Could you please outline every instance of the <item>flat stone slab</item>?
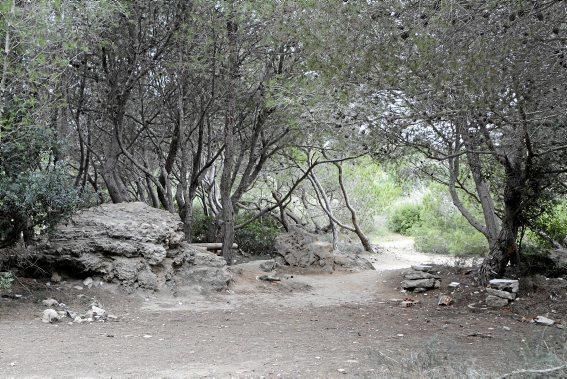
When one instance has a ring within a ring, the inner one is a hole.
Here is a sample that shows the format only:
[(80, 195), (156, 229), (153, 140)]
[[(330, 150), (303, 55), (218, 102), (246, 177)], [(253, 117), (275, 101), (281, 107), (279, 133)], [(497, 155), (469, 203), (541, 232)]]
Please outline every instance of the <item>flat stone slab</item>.
[(516, 293), (513, 293), (505, 291), (492, 288), (487, 288), (486, 290), (487, 294), (491, 295), (510, 300), (514, 300), (516, 297)]
[(409, 271), (404, 274), (404, 279), (410, 280), (427, 279), (438, 279), (438, 277), (430, 273), (423, 271)]
[(503, 307), (507, 305), (508, 305), (508, 300), (503, 298), (491, 295), (486, 296), (486, 302), (487, 306), (495, 308)]
[(509, 292), (517, 293), (519, 289), (519, 282), (518, 280), (506, 279), (493, 279), (489, 281), (490, 288), (491, 287), (500, 290), (506, 291)]
[(412, 265), (411, 267), (413, 270), (427, 272), (431, 272), (433, 271), (433, 267), (430, 265), (426, 265), (421, 264), (417, 265)]
[(435, 279), (431, 278), (429, 279), (405, 280), (404, 280), (401, 285), (404, 289), (424, 288), (428, 289), (433, 288), (437, 288), (439, 287), (438, 283), (439, 281)]

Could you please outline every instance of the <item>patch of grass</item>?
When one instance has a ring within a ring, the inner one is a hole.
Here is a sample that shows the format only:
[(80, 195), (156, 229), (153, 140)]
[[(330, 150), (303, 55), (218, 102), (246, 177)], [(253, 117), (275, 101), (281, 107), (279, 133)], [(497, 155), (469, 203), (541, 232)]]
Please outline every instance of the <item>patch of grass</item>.
[(1, 272), (0, 275), (0, 290), (5, 290), (10, 289), (14, 280), (14, 275), (10, 272)]

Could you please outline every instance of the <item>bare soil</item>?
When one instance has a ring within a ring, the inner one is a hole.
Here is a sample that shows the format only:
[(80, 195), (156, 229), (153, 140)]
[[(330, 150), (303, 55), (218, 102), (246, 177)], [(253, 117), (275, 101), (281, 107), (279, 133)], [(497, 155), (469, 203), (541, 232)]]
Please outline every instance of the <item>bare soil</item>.
[[(281, 282), (269, 283), (257, 280), (259, 261), (238, 265), (236, 281), (228, 292), (200, 295), (188, 287), (175, 294), (153, 293), (127, 295), (118, 288), (107, 285), (101, 288), (77, 290), (72, 288), (77, 282), (49, 286), (33, 280), (23, 280), (15, 285), (12, 293), (21, 293), (25, 297), (18, 299), (0, 298), (0, 377), (322, 377), (496, 377), (516, 370), (553, 367), (567, 360), (567, 331), (554, 326), (546, 327), (528, 322), (535, 316), (544, 315), (563, 323), (567, 322), (566, 292), (564, 288), (546, 289), (532, 285), (513, 306), (497, 310), (486, 309), (479, 303), (484, 295), (473, 283), (467, 268), (454, 267), (455, 260), (416, 254), (406, 242), (383, 246), (382, 253), (370, 257), (378, 270), (359, 273), (306, 274), (284, 273)], [(42, 300), (51, 296), (78, 311), (85, 310), (94, 297), (101, 302), (106, 310), (119, 317), (117, 321), (76, 324), (65, 322), (46, 324), (41, 322)], [(437, 262), (444, 283), (440, 289), (421, 294), (401, 294), (399, 287), (403, 268), (430, 261)], [(456, 280), (462, 284), (453, 294), (454, 304), (446, 307), (437, 306), (438, 294), (448, 293), (447, 284)], [(414, 307), (402, 308), (397, 300), (407, 297), (419, 301)], [(552, 374), (560, 378), (567, 371), (557, 371)]]

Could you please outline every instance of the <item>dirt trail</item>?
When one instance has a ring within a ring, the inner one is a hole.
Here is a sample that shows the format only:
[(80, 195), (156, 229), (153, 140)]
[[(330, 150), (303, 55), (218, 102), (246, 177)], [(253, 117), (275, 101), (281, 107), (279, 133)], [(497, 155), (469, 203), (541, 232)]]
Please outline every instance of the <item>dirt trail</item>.
[[(397, 288), (400, 280), (399, 269), (431, 260), (412, 251), (410, 241), (399, 240), (389, 245), (384, 243), (382, 254), (370, 257), (378, 271), (293, 276), (274, 284), (257, 281), (259, 261), (241, 265), (242, 272), (228, 293), (204, 296), (187, 289), (174, 296), (167, 295), (127, 296), (110, 289), (81, 291), (89, 297), (96, 296), (109, 311), (120, 317), (118, 322), (83, 324), (42, 324), (37, 318), (43, 307), (36, 303), (14, 301), (0, 307), (0, 377), (36, 376), (41, 377), (261, 377), (348, 377), (447, 376), (462, 376), (459, 367), (470, 362), (478, 372), (508, 372), (528, 362), (523, 354), (531, 338), (538, 338), (543, 329), (516, 322), (496, 313), (474, 314), (456, 307), (436, 308), (434, 293), (423, 295), (419, 307), (402, 308), (388, 300), (402, 296)], [(555, 328), (547, 331), (556, 341), (564, 337)], [(467, 337), (475, 332), (479, 335), (490, 334), (490, 338)], [(77, 293), (65, 300), (72, 305)], [(55, 291), (52, 296), (64, 295)]]

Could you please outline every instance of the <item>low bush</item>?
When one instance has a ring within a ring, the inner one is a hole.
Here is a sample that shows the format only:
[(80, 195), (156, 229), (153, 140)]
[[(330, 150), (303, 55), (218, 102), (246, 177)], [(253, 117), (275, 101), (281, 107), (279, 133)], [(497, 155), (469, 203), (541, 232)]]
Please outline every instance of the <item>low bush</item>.
[(3, 290), (10, 289), (13, 281), (14, 281), (14, 279), (13, 275), (9, 272), (0, 272), (0, 290)]
[(205, 215), (201, 209), (197, 209), (199, 210), (194, 211), (193, 218), (193, 222), (192, 229), (193, 227), (192, 240), (194, 242), (211, 242), (215, 240), (217, 232), (217, 226), (213, 217), (209, 215)]
[(395, 207), (389, 216), (388, 223), (388, 228), (390, 231), (404, 235), (411, 235), (411, 229), (419, 225), (421, 221), (421, 207), (419, 204), (408, 203)]
[[(275, 251), (275, 239), (281, 232), (279, 223), (271, 218), (259, 218), (241, 228), (236, 230), (235, 241), (241, 250), (249, 254), (256, 255), (272, 255)], [(237, 224), (242, 223), (251, 217), (249, 214), (243, 214), (238, 217), (238, 221)]]
[(72, 214), (76, 209), (79, 203), (78, 195), (67, 174), (62, 168), (56, 167), (47, 171), (25, 172), (15, 178), (0, 174), (0, 246), (7, 246), (18, 241), (22, 232), (25, 239), (29, 240), (36, 234), (48, 230), (62, 219)]
[(562, 243), (567, 239), (567, 200), (563, 200), (538, 217), (535, 223), (537, 229), (544, 232), (549, 238), (543, 238), (542, 236), (535, 233), (529, 233), (528, 237), (538, 245), (543, 248), (552, 248), (553, 246), (549, 240), (550, 239)]

